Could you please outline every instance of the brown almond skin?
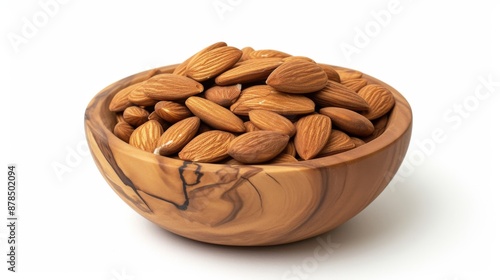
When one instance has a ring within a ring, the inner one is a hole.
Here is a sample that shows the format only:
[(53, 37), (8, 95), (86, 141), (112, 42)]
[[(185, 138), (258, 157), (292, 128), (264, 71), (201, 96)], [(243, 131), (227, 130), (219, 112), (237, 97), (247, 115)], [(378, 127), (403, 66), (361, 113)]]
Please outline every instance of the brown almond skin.
[(181, 104), (171, 101), (160, 101), (155, 104), (154, 108), (155, 112), (159, 117), (168, 122), (172, 124), (182, 120), (193, 115), (190, 110), (185, 106)]
[(142, 91), (147, 96), (152, 99), (159, 100), (165, 100), (170, 101), (181, 100), (200, 93), (204, 90), (203, 85), (187, 77), (167, 73), (156, 75), (145, 81), (133, 91)]
[(179, 153), (179, 159), (200, 162), (212, 163), (220, 161), (224, 159), (228, 156), (228, 149), (230, 142), (236, 137), (231, 133), (218, 130), (211, 130), (198, 135), (189, 142)]
[(274, 164), (287, 163), (291, 163), (298, 162), (298, 160), (293, 156), (289, 154), (283, 153), (281, 153), (266, 164)]
[(298, 60), (309, 61), (307, 62), (317, 63), (314, 60), (308, 57), (302, 56), (290, 56), (288, 57), (282, 58), (282, 61), (285, 62)]
[(331, 121), (329, 117), (319, 114), (313, 114), (301, 118), (297, 121), (296, 126), (297, 131), (294, 140), (295, 147), (298, 154), (304, 160), (312, 159), (318, 155), (326, 144), (331, 132)]
[(337, 82), (328, 81), (327, 85), (321, 90), (315, 93), (311, 94), (311, 98), (321, 107), (340, 107), (356, 111), (368, 110), (369, 106), (367, 102), (360, 96), (354, 91)]
[(351, 139), (347, 134), (339, 130), (333, 129), (330, 134), (330, 135), (326, 144), (320, 152), (318, 156), (321, 157), (328, 156), (336, 154), (347, 151), (356, 147), (355, 143)]
[(288, 154), (294, 157), (296, 156), (296, 151), (294, 143), (294, 141), (289, 141), (286, 147), (283, 152), (284, 153)]
[(146, 110), (140, 107), (136, 106), (130, 106), (125, 109), (123, 113), (123, 117), (126, 122), (135, 127), (137, 127), (141, 125), (149, 120), (149, 112)]
[(249, 54), (255, 50), (251, 47), (247, 46), (248, 47), (245, 47), (241, 49), (242, 53), (242, 57), (240, 58), (240, 62), (243, 61), (250, 59)]
[(243, 123), (245, 124), (244, 125), (246, 129), (246, 132), (249, 132), (261, 130), (259, 128), (254, 125), (251, 121), (247, 121)]
[(370, 135), (361, 139), (364, 140), (362, 141), (369, 142), (378, 137), (385, 131), (387, 125), (388, 119), (388, 115), (386, 114), (379, 118), (374, 120), (372, 120), (372, 122), (374, 125), (374, 132)]
[(346, 109), (337, 107), (327, 107), (320, 109), (320, 113), (329, 117), (334, 125), (343, 131), (351, 135), (356, 136), (364, 137), (368, 136), (374, 132), (374, 127), (371, 121), (365, 117), (358, 113), (351, 110)]
[(245, 165), (245, 164), (240, 162), (235, 159), (231, 158), (227, 159), (222, 162), (221, 163), (229, 165)]
[(319, 63), (318, 64), (325, 72), (326, 73), (329, 80), (334, 81), (340, 83), (341, 81), (340, 77), (338, 73), (334, 67), (330, 65)]
[(206, 90), (204, 94), (205, 98), (219, 105), (224, 107), (228, 107), (235, 103), (239, 96), (241, 92), (242, 84), (234, 84), (236, 85), (222, 86), (213, 86)]
[(186, 74), (189, 77), (199, 82), (205, 81), (218, 75), (231, 68), (241, 58), (242, 52), (238, 49), (233, 47), (227, 46), (216, 48), (202, 54), (196, 58), (190, 61), (187, 67)]
[(116, 136), (125, 142), (127, 142), (128, 144), (131, 135), (134, 130), (134, 127), (133, 127), (129, 124), (127, 122), (123, 121), (124, 122), (119, 122), (114, 126), (114, 130), (113, 131)]
[(272, 58), (283, 58), (291, 56), (291, 55), (277, 50), (269, 49), (263, 49), (261, 50), (255, 50), (249, 53), (248, 55), (249, 59)]
[(153, 152), (156, 146), (156, 144), (163, 132), (163, 128), (159, 122), (155, 120), (149, 120), (134, 130), (129, 139), (129, 144), (142, 150), (149, 152)]
[[(128, 107), (134, 105), (134, 104), (130, 102), (129, 98), (129, 94), (142, 84), (144, 82), (140, 82), (130, 85), (123, 89), (118, 92), (112, 99), (109, 106), (110, 111), (115, 112), (119, 112), (124, 110)], [(146, 78), (149, 78), (157, 74), (157, 70), (154, 69), (147, 71)]]
[(215, 80), (216, 84), (221, 85), (241, 84), (265, 80), (271, 73), (274, 70), (284, 62), (279, 58), (263, 58), (261, 59), (254, 59), (248, 60), (220, 74)]
[(325, 87), (328, 80), (328, 76), (322, 68), (315, 63), (303, 60), (295, 60), (291, 61), (285, 62), (276, 68), (269, 76), (266, 81), (266, 84), (271, 86), (276, 89), (283, 92), (295, 94), (304, 94), (318, 91)]
[(129, 101), (128, 97), (131, 91), (133, 91), (140, 83), (136, 84), (134, 84), (127, 87), (121, 90), (117, 93), (115, 95), (112, 99), (109, 105), (109, 110), (113, 112), (119, 112), (124, 110), (128, 107), (133, 105), (133, 103)]
[(359, 138), (355, 137), (350, 137), (352, 142), (355, 144), (355, 147), (358, 147), (363, 145), (367, 143), (366, 142)]
[(193, 96), (188, 98), (185, 103), (192, 113), (197, 116), (206, 123), (210, 126), (216, 129), (232, 132), (239, 133), (247, 131), (242, 120), (229, 110), (209, 100), (199, 97)]
[(350, 69), (341, 69), (339, 68), (335, 71), (339, 74), (340, 80), (340, 82), (344, 82), (348, 80), (353, 79), (361, 78), (363, 75), (363, 73), (359, 71)]
[(368, 82), (366, 79), (362, 78), (355, 78), (357, 79), (353, 79), (342, 82), (341, 84), (354, 91), (357, 92), (362, 88), (368, 84)]
[(265, 131), (261, 130), (261, 131), (248, 132), (241, 135), (232, 140), (228, 150), (228, 154), (239, 162), (250, 164), (261, 163), (272, 159), (282, 152), (289, 140), (289, 136), (276, 131)]
[[(128, 96), (128, 100), (132, 103), (138, 106), (150, 106), (154, 105), (157, 101), (158, 100), (153, 99), (146, 95), (146, 92), (138, 90), (133, 90)], [(138, 88), (143, 82), (139, 83), (138, 83), (136, 88)]]
[(287, 135), (291, 137), (295, 134), (296, 130), (294, 124), (288, 119), (276, 113), (270, 111), (264, 110), (253, 110), (249, 112), (249, 119), (255, 126), (261, 130), (267, 130), (279, 132)]
[(194, 138), (198, 131), (200, 124), (200, 120), (197, 116), (193, 116), (182, 120), (176, 123), (169, 128), (162, 134), (157, 143), (157, 148), (155, 149), (155, 153), (165, 156), (169, 156), (178, 152), (190, 141)]
[(193, 55), (183, 62), (177, 66), (173, 72), (173, 74), (185, 76), (187, 69), (188, 64), (193, 60), (195, 60), (201, 55), (207, 52), (216, 48), (227, 46), (228, 45), (224, 42), (217, 42), (215, 43), (210, 45), (204, 48)]
[(150, 113), (148, 117), (148, 120), (155, 120), (159, 122), (162, 126), (164, 130), (168, 129), (168, 128), (170, 125), (170, 123), (169, 123), (160, 117), (157, 113), (153, 111), (153, 112)]
[(296, 95), (284, 93), (278, 91), (272, 87), (267, 85), (257, 85), (246, 88), (242, 91), (239, 98), (230, 108), (231, 111), (238, 115), (242, 115), (246, 116), (252, 110), (258, 110), (258, 109), (271, 111), (283, 115), (300, 115), (314, 112), (315, 108), (315, 105), (313, 101), (307, 97), (300, 95)]
[(125, 120), (123, 118), (123, 112), (121, 113), (116, 113), (116, 121), (119, 122), (125, 122)]
[(361, 113), (370, 120), (373, 120), (381, 117), (387, 113), (392, 109), (395, 104), (395, 100), (393, 94), (389, 90), (382, 86), (377, 84), (369, 84), (359, 90), (358, 95), (362, 97), (366, 101), (370, 108), (365, 112)]

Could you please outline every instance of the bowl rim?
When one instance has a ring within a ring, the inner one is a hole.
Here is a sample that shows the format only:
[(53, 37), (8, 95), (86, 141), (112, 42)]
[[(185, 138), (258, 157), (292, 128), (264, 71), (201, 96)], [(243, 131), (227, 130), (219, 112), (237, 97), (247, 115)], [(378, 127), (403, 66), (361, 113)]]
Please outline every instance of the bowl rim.
[[(387, 148), (397, 141), (407, 133), (407, 131), (412, 129), (412, 111), (410, 105), (404, 96), (394, 88), (388, 84), (363, 72), (363, 77), (370, 82), (379, 84), (390, 90), (395, 99), (395, 104), (389, 115), (385, 130), (381, 135), (363, 145), (347, 151), (332, 155), (313, 159), (295, 162), (274, 164), (249, 164), (245, 165), (264, 169), (271, 172), (274, 170), (283, 171), (283, 167), (289, 170), (294, 170), (302, 168), (311, 168), (326, 167), (358, 161), (374, 153), (379, 152)], [(113, 143), (117, 144), (113, 148), (117, 150), (126, 151), (134, 150), (133, 156), (143, 161), (145, 160), (157, 163), (177, 166), (185, 161), (183, 160), (154, 154), (134, 147), (118, 138), (112, 131), (116, 119), (112, 122), (106, 122), (101, 118), (96, 117), (103, 106), (112, 114), (108, 109), (109, 103), (114, 95), (122, 89), (128, 86), (145, 80), (157, 74), (172, 73), (175, 68), (178, 64), (173, 64), (136, 73), (112, 83), (97, 93), (88, 104), (85, 111), (85, 127), (86, 134), (92, 133), (93, 137), (99, 137), (99, 140), (114, 139)], [(197, 164), (202, 166), (208, 171), (213, 170), (214, 172), (218, 170), (223, 166), (228, 166), (232, 164), (220, 163), (203, 163), (197, 162)], [(345, 67), (330, 65), (338, 69), (345, 70), (360, 71)]]

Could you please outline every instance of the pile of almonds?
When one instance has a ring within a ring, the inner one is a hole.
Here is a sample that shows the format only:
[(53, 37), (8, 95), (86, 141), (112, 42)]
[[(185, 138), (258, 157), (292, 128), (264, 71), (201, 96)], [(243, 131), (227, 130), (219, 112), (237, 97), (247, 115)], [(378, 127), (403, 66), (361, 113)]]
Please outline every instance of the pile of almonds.
[(275, 50), (255, 50), (250, 47), (240, 49), (218, 42), (203, 49), (177, 66), (172, 73), (157, 74), (142, 82), (128, 86), (117, 93), (110, 102), (109, 109), (117, 114), (117, 123), (114, 128), (114, 134), (127, 143), (148, 152), (189, 161), (236, 164), (273, 163), (293, 162), (327, 156), (353, 149), (379, 136), (385, 128), (388, 113), (395, 104), (394, 96), (386, 87), (366, 81), (361, 72), (314, 62), (308, 57), (294, 56)]

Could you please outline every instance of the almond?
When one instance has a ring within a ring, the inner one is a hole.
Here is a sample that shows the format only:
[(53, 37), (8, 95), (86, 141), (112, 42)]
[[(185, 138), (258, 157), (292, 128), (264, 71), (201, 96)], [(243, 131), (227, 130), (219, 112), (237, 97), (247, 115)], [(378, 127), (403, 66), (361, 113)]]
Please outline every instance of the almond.
[(123, 117), (126, 122), (135, 127), (137, 127), (148, 121), (149, 113), (148, 111), (140, 107), (136, 106), (130, 106), (125, 109), (123, 113)]
[(153, 152), (156, 146), (156, 144), (163, 132), (163, 128), (159, 122), (155, 120), (149, 120), (134, 130), (129, 139), (129, 144), (142, 150), (149, 152)]
[(325, 64), (319, 63), (317, 64), (324, 70), (327, 75), (328, 79), (339, 83), (341, 82), (340, 77), (336, 70), (333, 66)]
[[(189, 78), (182, 76), (167, 73), (154, 76), (142, 83), (141, 85), (134, 89), (134, 91), (142, 91), (149, 98), (157, 100), (180, 100), (199, 93), (203, 92), (203, 85)], [(133, 93), (139, 95), (141, 93)]]
[(274, 112), (269, 111), (265, 110), (253, 110), (249, 112), (249, 119), (255, 126), (261, 130), (267, 130), (279, 132), (287, 135), (291, 137), (295, 134), (296, 130), (294, 125), (291, 121), (284, 117)]
[(290, 163), (339, 153), (362, 145), (380, 136), (385, 131), (395, 99), (389, 87), (383, 83), (378, 84), (360, 71), (319, 63), (307, 56), (294, 56), (277, 50), (246, 47), (241, 50), (218, 41), (204, 48), (174, 67), (160, 67), (144, 72), (125, 81), (108, 101), (109, 110), (116, 114), (116, 124), (112, 126), (114, 135), (140, 149), (176, 159), (227, 164), (261, 163), (266, 164)]
[(232, 165), (245, 165), (245, 164), (240, 162), (235, 159), (231, 158), (230, 158), (222, 163), (225, 163), (223, 164)]
[[(132, 90), (128, 96), (128, 100), (132, 103), (139, 106), (150, 106), (154, 105), (157, 101), (158, 100), (153, 99), (148, 96), (147, 95), (145, 91), (136, 90)], [(144, 82), (141, 83), (136, 85), (139, 85), (144, 83)]]
[(294, 157), (296, 156), (296, 151), (294, 143), (294, 141), (289, 141), (283, 152), (284, 153), (288, 154)]
[(270, 160), (278, 155), (286, 146), (290, 136), (274, 131), (255, 131), (242, 134), (231, 141), (228, 151), (228, 154), (239, 162), (248, 163), (261, 163)]
[(150, 113), (148, 117), (148, 120), (155, 120), (159, 122), (162, 126), (164, 131), (165, 130), (170, 126), (170, 123), (169, 123), (160, 117), (157, 113), (153, 111), (153, 112)]
[(189, 77), (199, 82), (204, 81), (216, 76), (230, 68), (239, 60), (242, 54), (241, 50), (233, 47), (226, 46), (222, 47), (216, 48), (204, 53), (192, 60), (190, 62), (187, 67), (186, 74)]
[(366, 142), (359, 138), (355, 137), (350, 137), (352, 142), (355, 144), (355, 147), (358, 147), (363, 145), (367, 143)]
[(121, 113), (116, 113), (116, 121), (119, 122), (125, 122), (124, 118), (123, 117), (123, 112)]
[(355, 78), (357, 79), (353, 79), (347, 80), (341, 83), (343, 85), (352, 90), (356, 92), (368, 84), (368, 82), (366, 79), (362, 78)]
[[(113, 98), (110, 103), (109, 107), (110, 111), (115, 112), (123, 111), (126, 107), (133, 105), (128, 99), (129, 94), (142, 84), (142, 81), (135, 83), (128, 86), (118, 92)], [(144, 76), (145, 80), (150, 78), (158, 73), (157, 69), (152, 69), (147, 72)]]
[(328, 78), (325, 72), (322, 68), (315, 63), (302, 60), (291, 61), (285, 62), (276, 68), (269, 76), (265, 83), (280, 91), (290, 93), (302, 94), (314, 92), (320, 90), (326, 86)]
[(339, 75), (341, 83), (342, 82), (347, 81), (347, 80), (360, 78), (363, 76), (362, 72), (355, 70), (339, 68), (337, 68), (336, 71)]
[(241, 92), (241, 84), (237, 84), (229, 86), (214, 86), (205, 91), (204, 96), (207, 99), (219, 105), (224, 107), (228, 107), (234, 103), (238, 98)]
[(320, 157), (327, 156), (347, 151), (356, 147), (355, 144), (347, 134), (339, 130), (334, 130), (331, 131), (330, 135), (326, 144), (319, 154)]
[(369, 107), (368, 111), (363, 113), (364, 116), (370, 120), (376, 119), (386, 114), (394, 107), (395, 101), (393, 94), (389, 90), (382, 86), (377, 84), (370, 84), (359, 90), (358, 94), (368, 103)]
[(301, 158), (307, 160), (316, 157), (327, 143), (331, 132), (331, 121), (329, 117), (319, 114), (313, 114), (300, 118), (296, 124), (296, 135), (294, 141), (295, 147), (298, 154)]
[(249, 54), (255, 50), (251, 47), (247, 46), (248, 47), (245, 47), (241, 49), (242, 53), (242, 58), (241, 56), (240, 61), (244, 61), (250, 59)]
[(259, 81), (264, 80), (270, 75), (273, 70), (283, 63), (280, 58), (263, 58), (261, 59), (253, 59), (245, 61), (219, 75), (214, 81), (219, 85), (228, 85), (240, 83), (247, 83)]
[(164, 120), (172, 124), (191, 116), (192, 116), (191, 111), (185, 106), (181, 104), (171, 101), (158, 101), (154, 107), (155, 112)]
[(321, 90), (316, 93), (312, 94), (311, 97), (317, 104), (323, 107), (340, 107), (352, 110), (357, 111), (367, 110), (369, 107), (368, 103), (354, 91), (346, 87), (339, 83), (331, 81), (328, 81), (327, 85)]
[(374, 124), (374, 132), (370, 135), (368, 137), (364, 137), (362, 140), (366, 142), (369, 142), (378, 137), (385, 131), (388, 121), (388, 116), (386, 115), (383, 116), (371, 122)]
[(135, 84), (133, 84), (117, 92), (113, 97), (109, 105), (109, 110), (113, 112), (119, 112), (124, 110), (128, 107), (134, 105), (129, 101), (128, 97), (131, 91), (132, 91), (141, 84), (139, 83)]
[(179, 153), (179, 158), (183, 160), (195, 161), (200, 162), (209, 162), (207, 163), (216, 162), (222, 160), (228, 156), (228, 149), (230, 142), (236, 137), (231, 133), (227, 132), (218, 130), (211, 130), (198, 135), (189, 142)]
[(243, 121), (229, 110), (209, 100), (199, 97), (192, 96), (186, 100), (186, 105), (191, 111), (195, 115), (212, 127), (218, 129), (237, 133), (246, 131)]
[(285, 62), (298, 60), (309, 61), (307, 62), (317, 63), (314, 60), (308, 57), (302, 56), (290, 56), (288, 57), (282, 58), (282, 61)]
[(218, 42), (211, 45), (210, 45), (199, 51), (195, 54), (177, 66), (173, 72), (173, 74), (185, 76), (188, 64), (193, 60), (195, 60), (201, 55), (207, 52), (216, 48), (227, 46), (228, 45), (224, 42)]
[(356, 136), (367, 136), (373, 133), (374, 127), (370, 120), (358, 113), (351, 110), (346, 109), (337, 107), (326, 107), (321, 109), (320, 108), (320, 113), (329, 117), (334, 125), (343, 131)]
[(173, 125), (162, 134), (157, 143), (157, 147), (154, 152), (164, 156), (168, 156), (176, 153), (180, 151), (187, 143), (193, 139), (198, 131), (200, 123), (200, 119), (195, 116), (181, 120)]
[(119, 138), (124, 141), (128, 143), (131, 135), (133, 133), (134, 129), (131, 125), (126, 122), (118, 122), (114, 127), (113, 133)]
[(261, 50), (256, 50), (249, 53), (248, 56), (251, 59), (270, 58), (283, 58), (288, 57), (291, 55), (280, 51), (269, 49), (263, 49)]
[(246, 129), (246, 132), (249, 132), (261, 130), (259, 128), (254, 125), (251, 121), (247, 121), (243, 123), (245, 124), (244, 125)]
[(239, 98), (230, 108), (231, 111), (239, 115), (248, 115), (249, 111), (259, 109), (271, 111), (283, 115), (288, 115), (305, 114), (314, 112), (315, 108), (315, 105), (313, 101), (305, 96), (288, 94), (280, 92), (268, 85), (257, 85), (244, 89), (241, 93)]
[(270, 161), (266, 163), (271, 164), (287, 163), (298, 162), (298, 160), (293, 156), (289, 154), (283, 153), (281, 153)]

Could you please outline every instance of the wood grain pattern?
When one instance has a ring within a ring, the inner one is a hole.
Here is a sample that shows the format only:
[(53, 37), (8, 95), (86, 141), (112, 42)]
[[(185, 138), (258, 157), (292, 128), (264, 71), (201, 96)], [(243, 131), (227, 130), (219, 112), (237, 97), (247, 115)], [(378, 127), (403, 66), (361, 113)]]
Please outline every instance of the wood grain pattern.
[(269, 245), (288, 243), (312, 237), (333, 229), (358, 214), (382, 192), (400, 166), (408, 147), (411, 135), (412, 115), (410, 106), (403, 96), (390, 86), (367, 75), (362, 75), (365, 79), (385, 85), (394, 95), (397, 103), (390, 113), (385, 131), (377, 139), (344, 153), (317, 159), (273, 165), (239, 165), (198, 163), (169, 158), (142, 151), (122, 141), (112, 133), (117, 118), (108, 108), (110, 101), (119, 90), (160, 73), (171, 73), (177, 65), (173, 65), (139, 73), (123, 79), (109, 86), (96, 95), (90, 102), (85, 113), (85, 130), (90, 149), (97, 167), (112, 189), (131, 207), (147, 219), (171, 232), (192, 239), (215, 244), (244, 246)]

